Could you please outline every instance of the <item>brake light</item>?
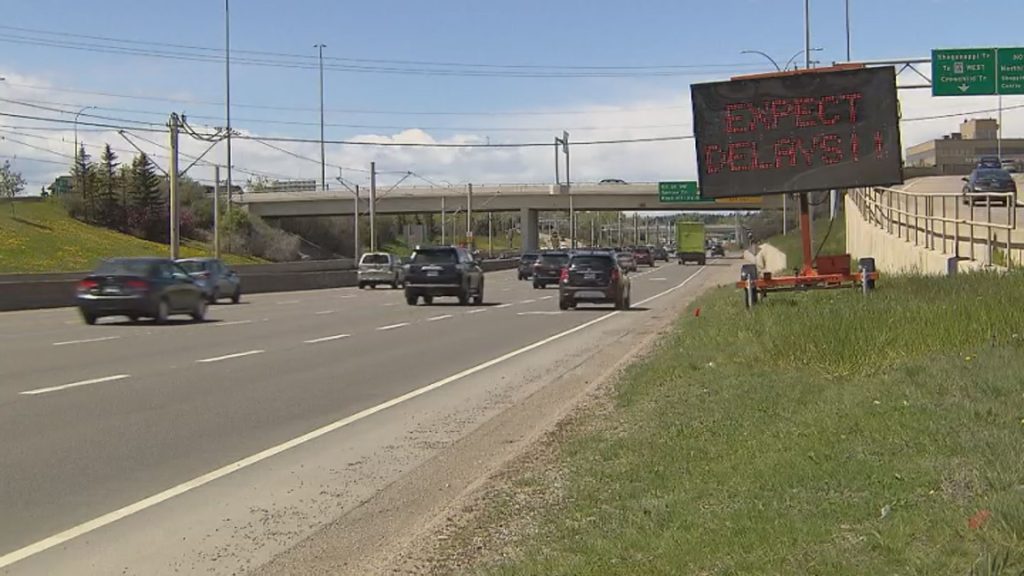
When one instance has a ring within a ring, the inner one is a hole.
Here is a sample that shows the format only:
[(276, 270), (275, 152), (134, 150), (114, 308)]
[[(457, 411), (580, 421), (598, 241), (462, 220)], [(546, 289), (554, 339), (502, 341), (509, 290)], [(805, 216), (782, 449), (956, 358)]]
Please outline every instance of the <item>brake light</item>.
[(560, 271), (560, 281), (563, 282), (568, 282), (569, 278), (569, 273), (568, 268), (563, 267)]
[(77, 290), (80, 292), (87, 292), (99, 286), (99, 281), (88, 279), (81, 281), (78, 285)]
[(125, 287), (131, 290), (138, 291), (146, 291), (149, 287), (149, 283), (144, 280), (133, 279), (125, 282)]

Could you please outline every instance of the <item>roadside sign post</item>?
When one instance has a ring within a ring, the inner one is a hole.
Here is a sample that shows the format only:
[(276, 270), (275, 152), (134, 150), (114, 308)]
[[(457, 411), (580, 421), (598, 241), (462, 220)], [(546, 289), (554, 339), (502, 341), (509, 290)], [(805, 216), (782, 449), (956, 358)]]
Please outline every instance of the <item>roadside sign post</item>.
[(668, 182), (659, 182), (658, 190), (659, 192), (659, 202), (664, 203), (679, 203), (702, 202), (698, 186), (697, 181), (670, 181)]

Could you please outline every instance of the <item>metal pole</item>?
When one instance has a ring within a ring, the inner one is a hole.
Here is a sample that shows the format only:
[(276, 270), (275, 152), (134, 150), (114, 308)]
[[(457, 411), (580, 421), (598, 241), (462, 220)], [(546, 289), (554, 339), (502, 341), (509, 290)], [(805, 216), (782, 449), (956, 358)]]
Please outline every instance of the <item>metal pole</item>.
[(850, 4), (849, 0), (845, 1), (846, 46), (846, 61), (849, 62), (852, 60), (851, 55), (851, 31), (850, 8)]
[(577, 245), (576, 242), (576, 219), (571, 186), (570, 156), (569, 143), (569, 133), (563, 130), (563, 147), (565, 154), (566, 176), (566, 188), (569, 199), (569, 218), (570, 248), (575, 249)]
[(233, 193), (232, 178), (231, 109), (230, 59), (230, 35), (229, 0), (225, 0), (225, 75), (226, 97), (226, 127), (227, 131), (226, 142), (226, 179), (228, 203), (228, 210), (231, 210)]
[(369, 226), (370, 240), (369, 238), (370, 252), (376, 252), (376, 231), (375, 227), (376, 199), (376, 177), (375, 162), (371, 162), (370, 187), (370, 196), (369, 215), (370, 221)]
[(488, 255), (493, 258), (493, 212), (488, 212)]
[(354, 219), (354, 259), (357, 263), (361, 255), (360, 222), (360, 188), (358, 184), (355, 185), (354, 202), (354, 209), (353, 213)]
[(1002, 161), (1002, 143), (1003, 121), (1003, 110), (1002, 95), (1001, 92), (998, 96), (998, 115), (997, 138), (997, 154)]
[(473, 240), (472, 214), (473, 186), (471, 182), (467, 186), (467, 199), (466, 222), (466, 239), (467, 247), (472, 248), (474, 243)]
[(446, 245), (446, 218), (445, 201), (445, 197), (443, 194), (441, 197), (441, 246)]
[(322, 191), (326, 191), (326, 170), (324, 116), (324, 79), (323, 56), (323, 48), (327, 45), (321, 44), (317, 44), (319, 55), (319, 86), (320, 108), (320, 141), (321, 163), (321, 181)]
[(811, 42), (810, 19), (810, 0), (804, 0), (804, 16), (805, 38), (804, 52), (805, 60), (805, 69), (809, 70), (811, 62)]
[(169, 171), (170, 237), (170, 259), (177, 259), (179, 255), (179, 213), (178, 190), (178, 141), (179, 119), (176, 113), (172, 113), (168, 125), (170, 133), (170, 162)]
[(213, 214), (214, 229), (213, 233), (214, 243), (214, 254), (215, 258), (220, 258), (220, 238), (219, 207), (220, 185), (220, 166), (215, 164), (214, 169), (215, 181), (214, 185)]

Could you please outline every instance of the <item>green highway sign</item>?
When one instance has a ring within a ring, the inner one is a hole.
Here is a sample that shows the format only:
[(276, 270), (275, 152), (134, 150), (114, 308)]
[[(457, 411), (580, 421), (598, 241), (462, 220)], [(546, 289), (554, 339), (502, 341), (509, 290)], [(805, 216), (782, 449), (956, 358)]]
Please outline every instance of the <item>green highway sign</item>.
[(997, 93), (1004, 95), (1017, 95), (1024, 94), (1024, 48), (999, 48), (997, 52)]
[(1024, 94), (1024, 48), (974, 48), (970, 49), (941, 49), (932, 51), (932, 95), (937, 96), (995, 95)]
[(996, 60), (995, 49), (953, 49), (949, 50), (932, 50), (932, 96), (990, 95), (996, 94)]
[(658, 190), (659, 192), (659, 201), (665, 203), (674, 203), (697, 202), (703, 201), (699, 193), (698, 186), (696, 181), (676, 181), (672, 182), (659, 182)]

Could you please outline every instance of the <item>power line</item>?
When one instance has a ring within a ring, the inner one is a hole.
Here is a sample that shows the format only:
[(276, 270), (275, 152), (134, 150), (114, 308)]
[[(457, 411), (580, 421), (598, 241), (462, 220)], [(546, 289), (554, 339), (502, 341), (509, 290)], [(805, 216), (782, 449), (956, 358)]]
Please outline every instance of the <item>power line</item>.
[(42, 163), (58, 165), (66, 167), (66, 163), (58, 161), (39, 158), (29, 157), (18, 155), (10, 155), (0, 154), (0, 158), (6, 158), (10, 160), (17, 161), (25, 161)]

